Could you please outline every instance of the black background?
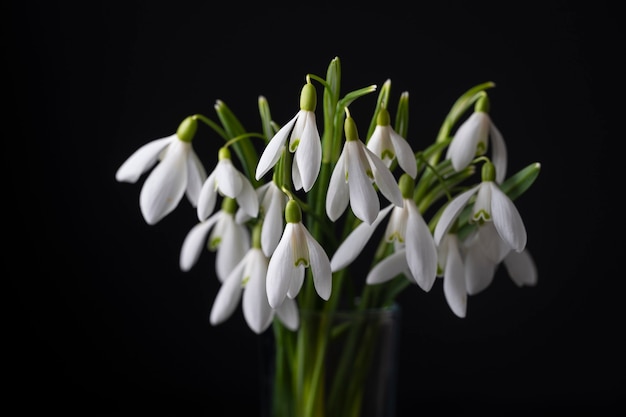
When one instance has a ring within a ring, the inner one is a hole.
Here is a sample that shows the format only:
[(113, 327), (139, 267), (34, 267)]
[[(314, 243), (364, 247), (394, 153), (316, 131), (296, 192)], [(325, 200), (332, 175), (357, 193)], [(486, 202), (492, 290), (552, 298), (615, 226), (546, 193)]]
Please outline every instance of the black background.
[[(248, 330), (239, 311), (223, 325), (210, 327), (207, 316), (218, 287), (208, 254), (188, 274), (178, 271), (178, 254), (183, 237), (196, 220), (187, 201), (155, 227), (143, 223), (138, 206), (139, 185), (119, 184), (113, 179), (117, 167), (137, 148), (148, 141), (171, 134), (185, 116), (200, 112), (214, 119), (214, 101), (221, 98), (252, 130), (257, 129), (257, 96), (266, 95), (278, 124), (290, 119), (297, 109), (299, 91), (307, 72), (323, 76), (332, 57), (341, 57), (345, 91), (391, 79), (394, 97), (407, 89), (411, 98), (410, 136), (420, 145), (430, 142), (453, 101), (472, 85), (491, 80), (498, 86), (490, 92), (493, 119), (508, 142), (511, 172), (538, 161), (543, 169), (532, 190), (517, 201), (529, 234), (528, 246), (540, 268), (538, 286), (519, 289), (501, 272), (488, 290), (469, 299), (467, 319), (457, 319), (445, 304), (440, 280), (428, 295), (413, 286), (400, 296), (404, 320), (399, 357), (398, 416), (479, 413), (499, 415), (522, 409), (537, 414), (547, 410), (600, 412), (620, 404), (624, 394), (623, 287), (623, 236), (620, 203), (622, 166), (616, 163), (623, 139), (610, 126), (622, 118), (623, 16), (602, 0), (583, 5), (567, 1), (524, 3), (437, 2), (438, 6), (402, 6), (389, 2), (348, 7), (332, 3), (311, 3), (280, 8), (269, 4), (216, 6), (209, 2), (125, 2), (121, 5), (98, 1), (79, 4), (12, 2), (4, 6), (4, 105), (5, 237), (3, 291), (6, 309), (4, 332), (6, 394), (22, 411), (43, 410), (80, 415), (258, 415), (258, 337)], [(210, 170), (219, 139), (202, 128), (197, 148)]]

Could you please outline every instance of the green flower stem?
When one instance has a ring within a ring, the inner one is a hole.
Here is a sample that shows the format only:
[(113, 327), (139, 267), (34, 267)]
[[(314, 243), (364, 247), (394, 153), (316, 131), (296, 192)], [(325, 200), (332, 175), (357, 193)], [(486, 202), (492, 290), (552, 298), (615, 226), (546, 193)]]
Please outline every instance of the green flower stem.
[(201, 121), (211, 128), (221, 137), (222, 137), (226, 142), (229, 138), (225, 130), (215, 122), (209, 118), (201, 114), (195, 114), (192, 116), (195, 120), (196, 119)]

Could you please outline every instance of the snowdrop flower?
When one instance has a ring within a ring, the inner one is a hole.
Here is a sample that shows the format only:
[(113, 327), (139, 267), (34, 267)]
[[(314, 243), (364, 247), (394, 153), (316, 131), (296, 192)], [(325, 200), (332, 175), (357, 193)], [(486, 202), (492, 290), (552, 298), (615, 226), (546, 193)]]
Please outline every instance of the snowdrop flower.
[(507, 149), (502, 135), (496, 126), (492, 121), (488, 113), (489, 102), (486, 93), (476, 103), (474, 113), (459, 127), (450, 144), (447, 151), (446, 158), (451, 160), (452, 165), (457, 172), (462, 170), (467, 167), (475, 156), (480, 156), (485, 154), (488, 148), (488, 138), (492, 147), (492, 153), (491, 158), (496, 168), (496, 181), (499, 185), (505, 179), (507, 168)]
[(417, 174), (417, 166), (414, 152), (407, 141), (394, 130), (390, 123), (390, 116), (387, 108), (381, 107), (377, 117), (377, 124), (370, 138), (367, 143), (367, 147), (382, 160), (389, 167), (396, 158), (399, 166), (414, 179)]
[(458, 238), (458, 234), (448, 233), (442, 238), (439, 247), (439, 275), (443, 277), (443, 289), (445, 298), (449, 306), (455, 315), (461, 318), (466, 317), (467, 301), (468, 294), (466, 286), (465, 271)]
[(135, 183), (141, 175), (149, 170), (160, 160), (160, 162), (147, 178), (140, 192), (140, 206), (141, 212), (146, 222), (151, 225), (155, 224), (175, 209), (185, 193), (193, 207), (196, 207), (198, 198), (202, 184), (206, 177), (206, 172), (201, 162), (193, 149), (191, 144), (197, 128), (197, 122), (193, 117), (188, 117), (179, 125), (176, 134), (149, 142), (138, 149), (120, 166), (116, 173), (116, 181)]
[(243, 296), (242, 307), (244, 318), (250, 329), (259, 334), (266, 330), (270, 325), (275, 315), (291, 330), (296, 330), (299, 326), (299, 316), (296, 301), (288, 298), (276, 309), (272, 309), (268, 301), (266, 289), (266, 281), (269, 261), (260, 248), (259, 227), (255, 227), (253, 234), (253, 246), (225, 279), (216, 296), (210, 315), (210, 321), (213, 326), (222, 323), (232, 315)]
[[(218, 278), (222, 283), (245, 255), (250, 247), (250, 233), (246, 226), (236, 222), (234, 216), (236, 205), (235, 199), (225, 198), (222, 204), (222, 209), (207, 219), (196, 224), (187, 234), (182, 245), (179, 261), (181, 270), (186, 271), (190, 270), (197, 261), (203, 248), (207, 247), (212, 251), (216, 251), (216, 272)], [(208, 245), (205, 245), (208, 233), (212, 232), (208, 239)]]
[(272, 137), (260, 157), (255, 174), (257, 180), (267, 173), (278, 161), (281, 157), (284, 145), (289, 137), (289, 151), (295, 154), (292, 164), (292, 179), (296, 190), (304, 189), (307, 193), (312, 187), (318, 176), (320, 170), (322, 154), (321, 141), (316, 122), (315, 111), (317, 100), (315, 87), (308, 81), (302, 89), (300, 99), (300, 111)]
[(233, 165), (230, 152), (227, 147), (222, 147), (218, 153), (218, 162), (215, 168), (205, 181), (202, 187), (198, 198), (197, 213), (199, 220), (204, 220), (213, 213), (216, 203), (218, 194), (231, 198), (236, 200), (241, 210), (252, 217), (257, 216), (259, 208), (258, 198), (254, 188), (248, 178)]
[(437, 251), (432, 234), (412, 198), (414, 183), (413, 179), (407, 174), (403, 174), (400, 179), (400, 186), (405, 204), (401, 207), (390, 205), (383, 209), (372, 224), (360, 223), (337, 249), (331, 261), (331, 267), (333, 272), (343, 268), (353, 261), (361, 252), (376, 228), (387, 214), (391, 212), (384, 236), (385, 240), (390, 243), (395, 242), (398, 246), (393, 255), (384, 259), (371, 270), (366, 279), (367, 284), (375, 284), (388, 281), (400, 273), (404, 273), (413, 280), (425, 291), (429, 292), (436, 278), (437, 268)]
[(365, 146), (358, 136), (356, 125), (346, 108), (347, 115), (344, 125), (346, 138), (342, 152), (339, 157), (331, 176), (326, 199), (326, 211), (329, 218), (334, 221), (342, 215), (349, 203), (355, 216), (370, 225), (376, 218), (380, 209), (380, 201), (372, 183), (375, 182), (381, 192), (391, 203), (401, 207), (403, 203), (402, 195), (394, 177), (390, 170), (381, 159)]
[(270, 306), (277, 308), (283, 303), (286, 297), (294, 299), (301, 289), (304, 280), (306, 268), (310, 268), (314, 283), (315, 290), (322, 299), (328, 300), (331, 294), (332, 280), (332, 275), (329, 258), (323, 248), (313, 237), (303, 224), (301, 210), (296, 200), (289, 200), (285, 210), (286, 225), (281, 238), (269, 262), (266, 287)]
[(494, 165), (487, 161), (483, 166), (481, 183), (458, 195), (449, 203), (443, 211), (434, 231), (435, 244), (439, 245), (443, 237), (472, 197), (476, 194), (476, 199), (473, 205), (470, 221), (480, 224), (492, 221), (497, 233), (510, 249), (520, 252), (525, 248), (527, 237), (526, 230), (520, 215), (512, 201), (499, 187), (494, 181)]

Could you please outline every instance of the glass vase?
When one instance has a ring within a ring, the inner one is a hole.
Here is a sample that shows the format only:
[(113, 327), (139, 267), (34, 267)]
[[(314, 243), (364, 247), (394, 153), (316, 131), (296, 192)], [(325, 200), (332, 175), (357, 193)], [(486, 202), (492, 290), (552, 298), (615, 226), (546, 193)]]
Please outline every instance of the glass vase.
[(400, 313), (398, 304), (383, 308), (329, 312), (300, 310), (300, 328), (296, 331), (289, 331), (276, 320), (271, 331), (266, 332), (261, 340), (261, 417), (395, 417), (397, 370), (397, 361)]

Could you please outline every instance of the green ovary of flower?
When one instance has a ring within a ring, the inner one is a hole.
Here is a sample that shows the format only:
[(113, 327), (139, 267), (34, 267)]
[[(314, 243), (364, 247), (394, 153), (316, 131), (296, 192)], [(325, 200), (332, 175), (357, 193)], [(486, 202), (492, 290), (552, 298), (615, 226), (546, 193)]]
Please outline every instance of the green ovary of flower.
[(307, 82), (303, 87), (301, 91), (300, 100), (300, 109), (308, 111), (315, 111), (317, 102), (316, 90), (313, 84)]
[(299, 204), (294, 200), (289, 200), (286, 205), (285, 210), (285, 219), (287, 223), (297, 223), (301, 222), (302, 218), (302, 214)]
[(181, 141), (189, 143), (193, 141), (197, 128), (197, 123), (196, 119), (190, 116), (184, 119), (180, 124), (176, 132), (177, 136)]

